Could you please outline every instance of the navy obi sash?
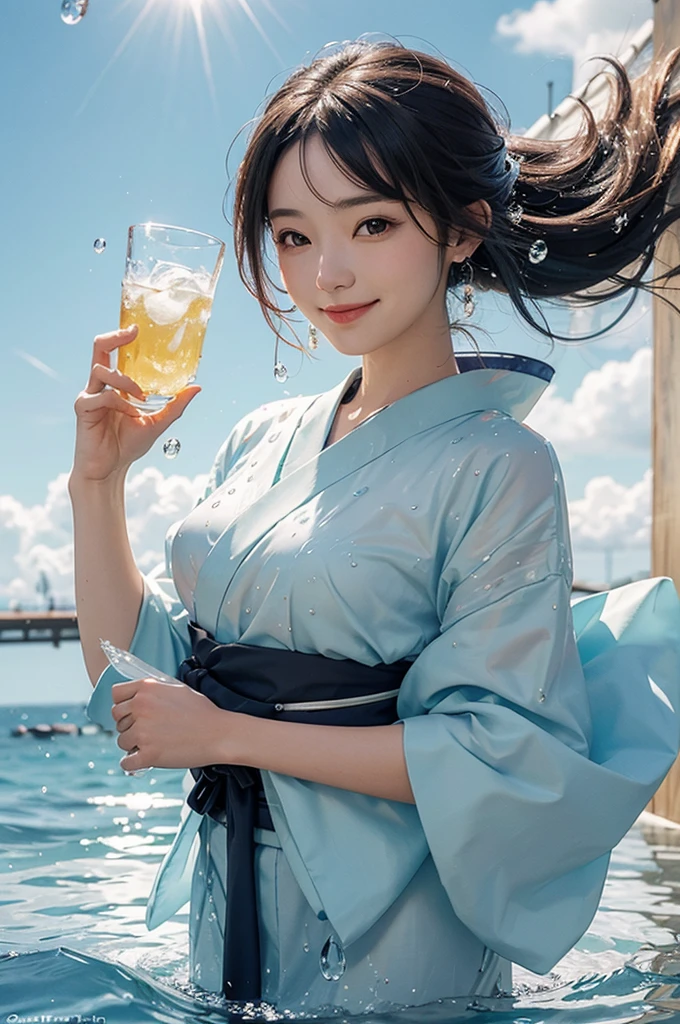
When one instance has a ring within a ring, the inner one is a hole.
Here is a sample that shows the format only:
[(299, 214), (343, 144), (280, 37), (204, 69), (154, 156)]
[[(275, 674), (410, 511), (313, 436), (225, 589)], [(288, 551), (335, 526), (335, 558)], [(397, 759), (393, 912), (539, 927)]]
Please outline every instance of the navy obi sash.
[[(236, 643), (220, 644), (195, 623), (188, 625), (193, 654), (179, 665), (177, 677), (221, 708), (234, 712), (289, 721), (346, 726), (370, 726), (392, 724), (397, 720), (396, 705), (400, 682), (411, 664), (408, 660), (370, 666), (348, 659), (332, 659), (321, 655)], [(228, 999), (257, 1001), (261, 996), (259, 936), (254, 867), (254, 827), (273, 828), (258, 769), (243, 766), (213, 765), (190, 769), (196, 783), (186, 799), (191, 809), (226, 824), (227, 862), (226, 899), (223, 964), (223, 992)]]

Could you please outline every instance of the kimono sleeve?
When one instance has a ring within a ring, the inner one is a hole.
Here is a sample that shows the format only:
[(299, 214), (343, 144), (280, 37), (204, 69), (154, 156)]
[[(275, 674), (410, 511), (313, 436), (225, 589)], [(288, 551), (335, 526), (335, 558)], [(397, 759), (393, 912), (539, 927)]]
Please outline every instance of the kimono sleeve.
[[(560, 468), (548, 443), (542, 439), (488, 464), (464, 536), (450, 545), (439, 591), (441, 630), (416, 659), (403, 680), (399, 703), (408, 773), (430, 852), (453, 908), (465, 925), (499, 955), (540, 974), (549, 971), (586, 931), (598, 907), (612, 850), (642, 811), (677, 756), (678, 717), (663, 689), (677, 690), (678, 622), (670, 626), (671, 648), (659, 640), (623, 649), (608, 630), (610, 642), (584, 671), (574, 629), (571, 602), (571, 559), (567, 511)], [(671, 613), (677, 615), (677, 594)]]
[[(134, 634), (129, 649), (131, 653), (169, 675), (174, 676), (178, 666), (192, 652), (187, 628), (189, 614), (177, 595), (169, 567), (169, 554), (172, 538), (180, 523), (176, 523), (169, 529), (165, 542), (165, 560), (147, 574), (143, 574), (143, 597)], [(239, 455), (240, 449), (252, 423), (254, 414), (250, 413), (239, 421), (219, 450), (213, 462), (205, 489), (196, 504), (200, 504), (221, 484)], [(124, 679), (112, 666), (108, 666), (98, 679), (87, 707), (87, 716), (107, 729), (115, 731), (115, 723), (111, 714), (111, 687)]]

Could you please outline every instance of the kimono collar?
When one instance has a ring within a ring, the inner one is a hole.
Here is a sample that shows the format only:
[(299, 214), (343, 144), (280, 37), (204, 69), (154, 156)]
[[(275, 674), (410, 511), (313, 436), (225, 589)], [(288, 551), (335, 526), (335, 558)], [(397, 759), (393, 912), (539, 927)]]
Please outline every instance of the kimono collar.
[[(554, 368), (541, 360), (512, 353), (486, 353), (467, 352), (455, 355), (460, 372), (419, 388), (394, 402), (362, 422), (368, 424), (375, 416), (396, 433), (413, 433), (427, 425), (451, 420), (480, 411), (499, 410), (521, 422), (536, 404), (554, 375)], [(330, 390), (317, 396), (303, 414), (287, 455), (281, 475), (286, 477), (315, 454), (321, 453), (337, 411), (347, 390), (363, 374), (360, 366), (352, 369), (343, 381)]]

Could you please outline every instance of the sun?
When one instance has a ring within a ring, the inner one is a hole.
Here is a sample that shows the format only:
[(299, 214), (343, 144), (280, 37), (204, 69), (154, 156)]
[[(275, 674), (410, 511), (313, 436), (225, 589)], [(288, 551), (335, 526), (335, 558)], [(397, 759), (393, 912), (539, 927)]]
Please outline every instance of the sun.
[[(244, 14), (283, 67), (284, 62), (254, 11), (252, 3), (247, 0), (145, 0), (135, 19), (113, 54), (84, 98), (77, 112), (81, 114), (106, 74), (126, 48), (147, 19), (155, 13), (161, 14), (166, 26), (169, 14), (175, 18), (172, 26), (175, 54), (179, 51), (186, 29), (186, 23), (193, 23), (200, 47), (203, 66), (213, 103), (217, 104), (207, 40), (206, 25), (207, 16), (216, 23), (223, 36), (232, 47), (235, 43), (229, 18), (238, 11)], [(260, 4), (286, 30), (291, 31), (270, 0), (259, 0)], [(120, 9), (122, 10), (131, 3), (139, 4), (139, 0), (125, 0)]]

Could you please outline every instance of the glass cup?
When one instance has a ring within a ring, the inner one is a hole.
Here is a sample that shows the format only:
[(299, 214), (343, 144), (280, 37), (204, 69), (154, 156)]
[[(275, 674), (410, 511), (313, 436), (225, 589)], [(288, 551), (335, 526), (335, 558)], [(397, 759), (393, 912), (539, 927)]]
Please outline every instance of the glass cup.
[(137, 382), (146, 396), (146, 402), (127, 394), (132, 404), (148, 412), (158, 411), (184, 387), (195, 380), (216, 286), (223, 262), (225, 243), (216, 237), (186, 228), (149, 223), (129, 227), (125, 271), (122, 283), (120, 328), (138, 324), (138, 334), (132, 342), (118, 349), (117, 368)]

